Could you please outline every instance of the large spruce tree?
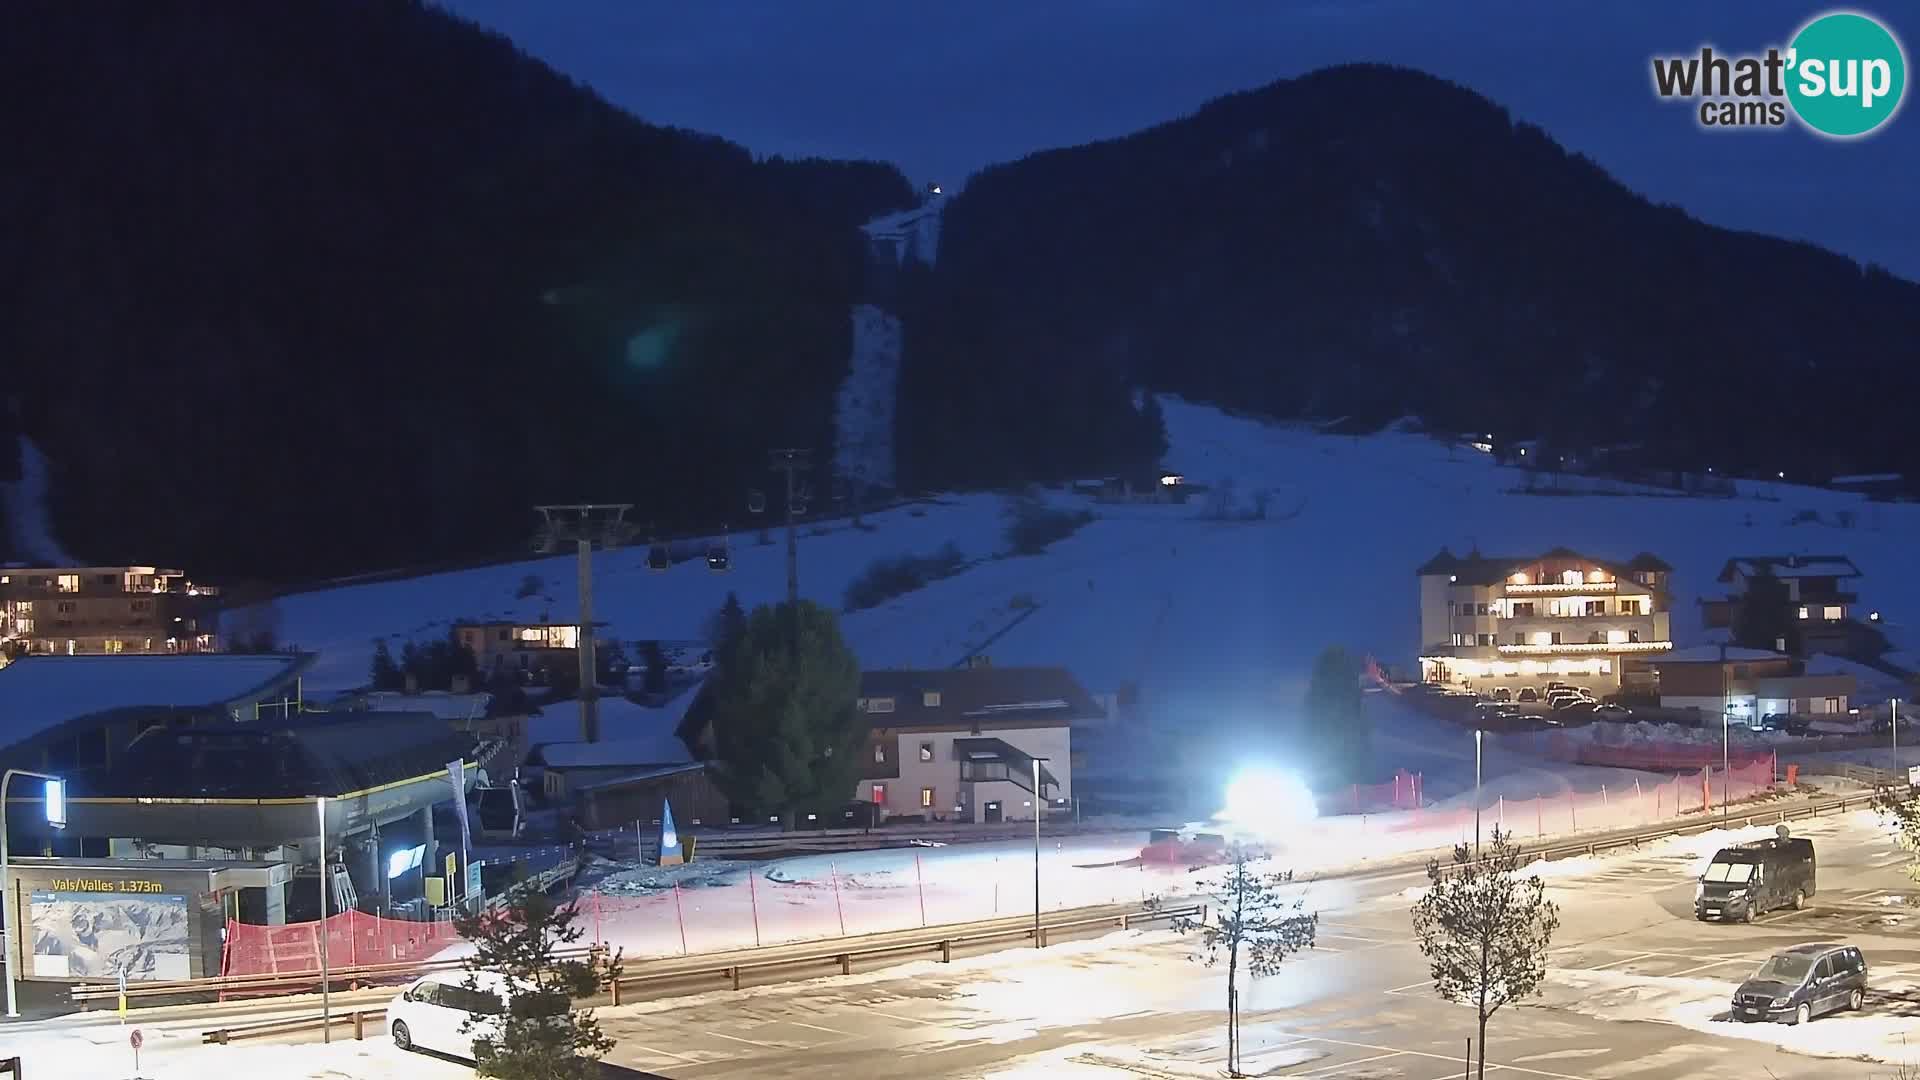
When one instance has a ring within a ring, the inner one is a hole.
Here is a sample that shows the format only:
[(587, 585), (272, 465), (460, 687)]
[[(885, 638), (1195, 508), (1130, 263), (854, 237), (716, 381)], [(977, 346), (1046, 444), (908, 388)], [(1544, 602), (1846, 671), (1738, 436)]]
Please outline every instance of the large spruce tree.
[(712, 687), (713, 729), (720, 784), (734, 802), (755, 815), (778, 815), (789, 829), (799, 812), (834, 808), (851, 799), (860, 775), (860, 753), (867, 731), (864, 715), (855, 708), (860, 679), (857, 661), (841, 636), (836, 615), (827, 609), (804, 599), (796, 611), (786, 604), (756, 607), (738, 638), (728, 642)]

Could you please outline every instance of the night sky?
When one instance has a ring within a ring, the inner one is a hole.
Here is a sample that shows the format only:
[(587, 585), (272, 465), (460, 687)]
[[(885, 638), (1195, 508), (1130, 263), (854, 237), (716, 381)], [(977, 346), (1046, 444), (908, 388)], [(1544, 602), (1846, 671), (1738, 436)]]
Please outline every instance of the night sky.
[[(574, 0), (532, 5), (518, 0), (443, 0), (446, 7), (510, 36), (525, 49), (646, 120), (724, 135), (762, 154), (877, 158), (899, 164), (914, 180), (952, 183), (985, 165), (1044, 149), (1122, 134), (1186, 113), (1210, 98), (1340, 62), (1377, 61), (1424, 69), (1482, 92), (1656, 201), (1675, 203), (1709, 222), (1816, 242), (1920, 281), (1920, 118), (1910, 105), (1868, 139), (1826, 141), (1799, 128), (1717, 133), (1698, 128), (1689, 105), (1658, 102), (1651, 90), (1649, 57), (1698, 51), (1748, 52), (1785, 44), (1802, 23), (1831, 6), (1770, 0), (1707, 3), (1460, 0), (1234, 0), (1199, 4), (1134, 0), (967, 3), (824, 0)], [(1855, 7), (1893, 27), (1912, 62), (1920, 13), (1885, 3)]]

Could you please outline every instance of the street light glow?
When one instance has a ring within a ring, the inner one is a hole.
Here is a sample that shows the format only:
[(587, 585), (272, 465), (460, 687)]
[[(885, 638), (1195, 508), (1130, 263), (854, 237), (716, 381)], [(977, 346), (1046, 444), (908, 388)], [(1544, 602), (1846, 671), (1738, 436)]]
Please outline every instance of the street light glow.
[(1311, 792), (1297, 774), (1270, 766), (1259, 765), (1245, 768), (1229, 783), (1225, 795), (1225, 807), (1217, 817), (1222, 820), (1263, 836), (1278, 836), (1316, 818), (1318, 812)]

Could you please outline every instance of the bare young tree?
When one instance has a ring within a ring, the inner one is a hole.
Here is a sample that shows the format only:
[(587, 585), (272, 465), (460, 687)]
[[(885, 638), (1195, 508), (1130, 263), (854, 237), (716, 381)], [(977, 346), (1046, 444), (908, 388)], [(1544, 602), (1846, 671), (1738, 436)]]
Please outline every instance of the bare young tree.
[(1456, 845), (1450, 865), (1430, 859), (1428, 867), (1429, 888), (1412, 908), (1413, 927), (1422, 953), (1428, 960), (1436, 992), (1446, 1001), (1473, 1005), (1477, 1011), (1479, 1046), (1477, 1076), (1485, 1080), (1485, 1034), (1489, 1018), (1505, 1004), (1537, 994), (1545, 976), (1551, 937), (1559, 922), (1557, 907), (1544, 898), (1545, 883), (1536, 875), (1520, 876), (1524, 856), (1510, 834), (1495, 829), (1482, 858), (1476, 860), (1469, 845)]
[(1915, 859), (1904, 868), (1908, 876), (1920, 882), (1920, 798), (1909, 784), (1902, 783), (1895, 785), (1882, 785), (1874, 792), (1873, 805), (1880, 817), (1883, 825), (1891, 833), (1899, 846), (1910, 853), (1915, 853)]
[(1186, 917), (1173, 920), (1173, 929), (1184, 934), (1197, 929), (1201, 935), (1196, 958), (1212, 968), (1224, 959), (1227, 969), (1227, 1076), (1240, 1076), (1239, 998), (1238, 979), (1242, 966), (1254, 978), (1276, 973), (1287, 958), (1314, 945), (1319, 914), (1304, 910), (1305, 896), (1290, 896), (1293, 871), (1262, 872), (1255, 868), (1261, 854), (1239, 843), (1229, 848), (1229, 861), (1224, 875), (1201, 886), (1202, 894), (1211, 899), (1209, 917), (1202, 920)]

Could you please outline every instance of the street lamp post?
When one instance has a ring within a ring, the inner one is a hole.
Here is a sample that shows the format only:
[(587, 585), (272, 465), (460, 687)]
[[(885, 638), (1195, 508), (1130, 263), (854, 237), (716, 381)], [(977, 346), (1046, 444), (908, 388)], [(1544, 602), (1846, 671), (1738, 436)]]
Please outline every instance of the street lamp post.
[[(1720, 703), (1720, 828), (1726, 828), (1726, 795), (1734, 777), (1728, 769), (1732, 763), (1732, 725), (1734, 721), (1734, 674), (1726, 665), (1726, 646), (1720, 646), (1720, 686), (1724, 686)], [(1759, 711), (1759, 700), (1755, 700), (1755, 716)], [(1706, 812), (1708, 807), (1701, 807), (1701, 814)], [(1707, 798), (1706, 792), (1701, 792), (1701, 798)]]
[(1475, 838), (1475, 858), (1478, 859), (1480, 850), (1482, 786), (1482, 752), (1483, 730), (1477, 727), (1474, 732), (1475, 736), (1475, 800), (1474, 804)]
[[(6, 790), (15, 774), (38, 778), (47, 782), (49, 796), (62, 802), (57, 821), (49, 805), (49, 821), (57, 827), (64, 827), (64, 791), (57, 786), (63, 784), (59, 777), (24, 769), (8, 769), (0, 778), (0, 889), (6, 888), (10, 855), (8, 827), (6, 817)], [(7, 913), (4, 899), (0, 899), (0, 914), (11, 915), (6, 921), (5, 993), (6, 1013), (9, 1018), (17, 1018), (16, 973), (21, 957), (19, 925), (23, 914), (18, 909)]]
[(326, 815), (327, 797), (321, 796), (316, 799), (319, 837), (320, 919), (318, 925), (318, 947), (322, 979), (321, 984), (323, 1011), (323, 1042), (331, 1043), (329, 936), (327, 924), (328, 912), (328, 872)]
[(1042, 759), (1037, 757), (1032, 759), (1034, 818), (1034, 928), (1036, 949), (1041, 943), (1040, 868), (1040, 833), (1043, 804), (1040, 780)]

